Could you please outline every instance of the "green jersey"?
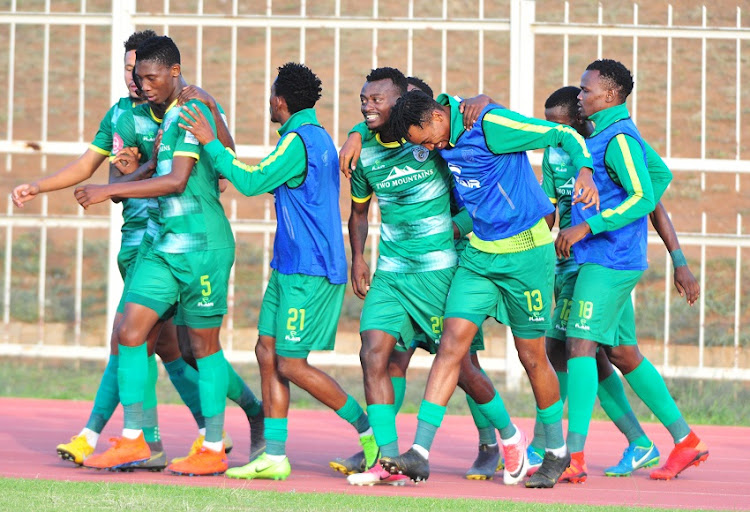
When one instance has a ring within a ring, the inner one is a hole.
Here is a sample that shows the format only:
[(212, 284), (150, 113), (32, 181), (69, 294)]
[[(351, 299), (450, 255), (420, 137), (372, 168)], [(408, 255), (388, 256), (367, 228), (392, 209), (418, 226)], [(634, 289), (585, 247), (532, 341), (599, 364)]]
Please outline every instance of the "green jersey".
[[(116, 125), (123, 116), (127, 115), (139, 106), (129, 97), (123, 97), (114, 105), (108, 111), (102, 119), (97, 133), (89, 146), (91, 150), (103, 155), (108, 156), (115, 154), (123, 147), (116, 135)], [(145, 200), (139, 199), (127, 199), (122, 201), (123, 209), (123, 224), (121, 230), (122, 235), (121, 246), (138, 246), (145, 232), (146, 227)]]
[[(153, 153), (154, 141), (162, 121), (154, 115), (148, 103), (142, 103), (121, 114), (114, 129), (113, 156), (117, 154), (124, 147), (137, 147), (141, 155), (140, 163), (144, 163), (150, 159)], [(155, 236), (158, 230), (158, 204), (156, 199), (143, 199), (131, 198), (123, 201), (123, 215), (125, 219), (141, 222), (145, 231), (151, 236)], [(134, 236), (132, 240), (134, 246), (140, 244), (140, 239), (136, 240)]]
[(453, 227), (449, 201), (452, 177), (438, 151), (429, 152), (425, 147), (408, 143), (383, 143), (377, 135), (364, 141), (357, 167), (352, 173), (351, 182), (352, 199), (356, 202), (367, 202), (374, 192), (377, 196), (381, 212), (381, 220), (378, 271), (410, 273), (438, 270), (453, 267), (458, 263), (453, 241)]
[[(559, 229), (564, 229), (571, 226), (571, 199), (578, 170), (567, 152), (558, 147), (550, 147), (545, 150), (542, 165), (542, 187), (545, 193), (552, 203), (557, 205), (559, 217)], [(573, 256), (574, 247), (569, 258), (556, 259), (556, 274), (576, 271), (578, 267)]]
[[(173, 157), (189, 157), (194, 159), (195, 163), (183, 192), (166, 195), (158, 198), (160, 214), (160, 230), (154, 241), (154, 250), (167, 253), (185, 253), (230, 248), (234, 248), (234, 239), (231, 228), (220, 200), (220, 192), (218, 186), (219, 175), (212, 165), (210, 159), (194, 136), (179, 126), (181, 108), (173, 104), (165, 114), (162, 126), (163, 132), (157, 160), (156, 176), (163, 176), (171, 173)], [(198, 107), (215, 130), (213, 115), (205, 104), (191, 99), (185, 106), (194, 105)]]

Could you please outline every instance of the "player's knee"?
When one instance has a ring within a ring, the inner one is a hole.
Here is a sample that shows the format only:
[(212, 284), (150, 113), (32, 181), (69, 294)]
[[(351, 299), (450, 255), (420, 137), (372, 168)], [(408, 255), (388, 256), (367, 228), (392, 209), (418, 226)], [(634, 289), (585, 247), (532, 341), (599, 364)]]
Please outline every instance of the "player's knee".
[(277, 359), (277, 367), (279, 375), (284, 378), (296, 383), (297, 381), (297, 377), (304, 369), (306, 361), (307, 360), (295, 358), (289, 358), (278, 356)]
[(366, 343), (363, 341), (359, 354), (360, 360), (364, 372), (378, 371), (385, 372), (388, 367), (389, 359), (389, 354), (379, 346), (373, 343)]

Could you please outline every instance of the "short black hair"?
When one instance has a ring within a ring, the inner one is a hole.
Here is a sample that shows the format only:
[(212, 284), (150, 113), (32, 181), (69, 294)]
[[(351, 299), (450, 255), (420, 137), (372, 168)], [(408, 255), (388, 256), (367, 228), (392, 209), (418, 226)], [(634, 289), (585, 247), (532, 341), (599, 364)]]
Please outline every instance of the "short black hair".
[(407, 83), (414, 86), (429, 96), (434, 98), (434, 92), (432, 88), (424, 81), (420, 78), (415, 76), (407, 77)]
[(321, 96), (322, 90), (322, 82), (312, 70), (303, 64), (291, 62), (289, 62), (278, 68), (278, 75), (275, 82), (275, 94), (285, 99), (290, 114), (293, 114), (301, 110), (313, 107)]
[(392, 108), (390, 116), (390, 126), (393, 136), (399, 141), (406, 138), (409, 130), (412, 126), (421, 126), (429, 120), (432, 112), (442, 107), (434, 99), (425, 93), (419, 90), (413, 90), (400, 97)]
[(391, 80), (393, 84), (399, 89), (399, 95), (404, 95), (407, 91), (408, 82), (404, 74), (396, 68), (388, 67), (379, 67), (381, 68), (372, 69), (366, 78), (367, 82), (374, 82), (382, 80)]
[(124, 43), (125, 52), (136, 50), (140, 44), (144, 41), (153, 37), (157, 37), (157, 33), (152, 30), (148, 29), (147, 30), (134, 32)]
[(586, 70), (595, 70), (600, 72), (600, 80), (605, 80), (607, 82), (607, 87), (618, 91), (621, 100), (624, 102), (633, 90), (634, 84), (632, 74), (621, 62), (610, 59), (600, 59), (589, 64)]
[(571, 118), (576, 118), (578, 107), (578, 100), (577, 98), (581, 90), (579, 87), (573, 86), (566, 86), (557, 90), (550, 95), (546, 101), (544, 107), (547, 109), (558, 107), (564, 107)]
[(173, 40), (167, 36), (155, 36), (147, 39), (141, 42), (136, 50), (136, 61), (156, 61), (168, 67), (181, 63), (179, 50)]

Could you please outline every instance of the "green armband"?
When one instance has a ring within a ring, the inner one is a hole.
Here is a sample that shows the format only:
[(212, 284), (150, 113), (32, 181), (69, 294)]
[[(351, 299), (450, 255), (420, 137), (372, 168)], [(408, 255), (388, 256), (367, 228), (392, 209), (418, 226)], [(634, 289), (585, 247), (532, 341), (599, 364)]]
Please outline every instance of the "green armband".
[(670, 253), (671, 259), (672, 257), (673, 266), (676, 268), (683, 266), (687, 266), (687, 262), (682, 250), (678, 249)]

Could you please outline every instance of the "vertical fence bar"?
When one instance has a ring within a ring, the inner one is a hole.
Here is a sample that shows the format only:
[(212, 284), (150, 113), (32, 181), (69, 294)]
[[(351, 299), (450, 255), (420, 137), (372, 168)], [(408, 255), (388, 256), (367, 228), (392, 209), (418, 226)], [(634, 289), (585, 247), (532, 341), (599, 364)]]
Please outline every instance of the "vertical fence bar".
[[(8, 118), (6, 123), (7, 139), (9, 143), (13, 141), (13, 123), (14, 117), (13, 113), (14, 99), (15, 63), (16, 23), (11, 22), (9, 26), (8, 70), (7, 97), (7, 103), (6, 105)], [(6, 168), (6, 172), (10, 172), (12, 168), (12, 153), (7, 153), (5, 158)], [(11, 12), (16, 13), (16, 0), (12, 0), (11, 7)]]
[(44, 344), (44, 339), (46, 308), (46, 278), (47, 256), (47, 228), (46, 221), (48, 217), (48, 195), (42, 195), (41, 214), (43, 221), (40, 231), (39, 260), (38, 287), (38, 344)]
[[(741, 248), (738, 243), (736, 250), (735, 289), (734, 334), (734, 368), (739, 368), (740, 344), (740, 326), (741, 304), (741, 291), (742, 253)], [(736, 233), (738, 237), (742, 236), (742, 218), (741, 214), (737, 214), (737, 229)]]
[[(238, 55), (237, 51), (238, 31), (237, 26), (233, 25), (230, 31), (230, 89), (228, 126), (230, 129), (231, 133), (236, 133), (236, 125), (238, 117), (237, 104), (237, 65)], [(238, 0), (233, 0), (232, 12), (235, 17), (239, 15)]]
[[(372, 62), (372, 69), (376, 69), (378, 66), (378, 55), (377, 57), (378, 49), (378, 29), (373, 27), (372, 32), (372, 56), (371, 54)], [(378, 10), (378, 0), (373, 0), (372, 16), (373, 20), (377, 19), (379, 15)]]
[[(415, 74), (413, 70), (413, 46), (414, 32), (411, 26), (407, 30), (407, 66), (406, 64), (407, 73), (406, 71), (407, 76), (411, 76)], [(408, 5), (408, 19), (413, 19), (414, 15), (414, 0), (409, 0)]]
[[(597, 59), (601, 59), (603, 50), (603, 38), (600, 32), (597, 36)], [(599, 2), (597, 13), (597, 22), (599, 25), (603, 25), (603, 5)]]
[[(671, 158), (671, 136), (672, 114), (672, 36), (667, 36), (667, 55), (666, 100), (666, 132), (665, 136), (666, 142), (666, 157)], [(672, 4), (668, 5), (667, 18), (667, 26), (671, 28), (673, 21), (673, 15)], [(671, 34), (671, 31), (667, 32)]]
[[(11, 293), (11, 281), (13, 238), (13, 224), (9, 223), (6, 230), (4, 271), (3, 296), (3, 320), (5, 328), (4, 340), (9, 341), (10, 329)], [(6, 213), (9, 219), (13, 217), (13, 205), (12, 200), (8, 196), (8, 203)]]
[[(484, 92), (484, 31), (480, 28), (478, 31), (478, 75), (477, 79), (478, 83), (478, 93), (481, 94)], [(484, 18), (484, 0), (479, 0), (478, 11), (479, 25), (481, 28)]]
[[(84, 238), (83, 228), (80, 224), (76, 229), (75, 282), (75, 286), (74, 295), (75, 299), (74, 308), (74, 342), (76, 347), (80, 346), (81, 340), (82, 308), (83, 252)], [(83, 208), (78, 208), (77, 213), (77, 217), (81, 222), (83, 219)]]
[[(203, 26), (199, 23), (196, 27), (196, 53), (195, 76), (195, 83), (202, 87), (202, 78), (203, 33)], [(201, 17), (204, 13), (204, 9), (203, 0), (198, 0), (197, 13)]]
[(270, 245), (270, 232), (271, 234), (270, 222), (271, 218), (270, 213), (270, 200), (266, 199), (264, 203), (264, 216), (265, 226), (263, 234), (263, 264), (261, 294), (261, 301), (264, 295), (269, 279), (270, 257), (271, 248)]
[[(637, 35), (633, 35), (633, 55), (632, 74), (637, 84), (638, 81), (638, 39)], [(638, 97), (638, 87), (634, 87), (632, 93), (632, 116), (633, 120), (637, 125)], [(633, 25), (638, 26), (638, 4), (634, 3), (633, 6)]]
[(533, 115), (534, 109), (534, 35), (532, 27), (535, 20), (535, 2), (531, 0), (512, 0), (511, 5), (510, 36), (510, 109), (529, 116)]
[[(567, 32), (563, 36), (563, 81), (562, 86), (567, 86), (570, 84), (569, 79), (569, 36)], [(566, 26), (570, 24), (569, 11), (569, 1), (566, 0), (564, 4), (564, 23)]]
[[(79, 34), (79, 57), (78, 62), (79, 66), (78, 73), (78, 121), (77, 119), (78, 128), (77, 141), (83, 141), (84, 129), (84, 117), (85, 111), (84, 107), (85, 95), (85, 73), (86, 25), (81, 23)], [(86, 10), (86, 2), (83, 0), (81, 4), (80, 14), (85, 14)]]
[[(299, 44), (300, 48), (300, 63), (305, 63), (306, 57), (306, 26), (300, 26), (300, 32), (299, 30), (300, 40)], [(301, 0), (300, 5), (300, 15), (303, 20), (306, 16), (306, 0)]]
[[(164, 0), (163, 7), (163, 14), (168, 15), (170, 11), (170, 0)], [(162, 28), (162, 34), (168, 36), (169, 34), (169, 26), (165, 24)]]
[[(707, 41), (704, 36), (701, 40), (701, 130), (700, 159), (706, 159), (706, 78), (707, 59), (706, 55)], [(707, 26), (707, 9), (705, 5), (702, 8), (702, 26), (705, 30)], [(701, 191), (705, 191), (706, 181), (706, 176), (705, 172), (701, 172)]]
[[(706, 246), (705, 241), (702, 241), (700, 246), (701, 250), (701, 267), (700, 288), (701, 290), (699, 308), (699, 368), (703, 368), (704, 362), (705, 327), (705, 303), (706, 291), (705, 287), (706, 281)], [(702, 212), (702, 219), (701, 234), (705, 237), (706, 233), (707, 219), (706, 213)]]
[[(447, 61), (449, 57), (447, 49), (447, 29), (443, 28), (441, 32), (441, 83), (441, 91), (447, 91)], [(442, 7), (442, 20), (448, 20), (448, 5), (447, 0), (443, 0)]]
[[(339, 121), (340, 103), (340, 76), (341, 44), (341, 29), (337, 26), (334, 30), (334, 82), (333, 115), (333, 136), (334, 144), (338, 147), (340, 119)], [(341, 0), (336, 0), (335, 7), (335, 15), (338, 20), (341, 16)]]
[(663, 353), (663, 360), (662, 364), (665, 369), (669, 366), (669, 355), (670, 333), (671, 311), (671, 269), (672, 271), (671, 260), (668, 250), (665, 250), (665, 288), (664, 309), (665, 307), (664, 324)]
[[(235, 295), (235, 284), (237, 261), (235, 257), (235, 263), (231, 268), (228, 283), (227, 306), (226, 322), (227, 326), (227, 349), (233, 352), (234, 332)], [(237, 199), (232, 199), (230, 203), (230, 219), (233, 225), (237, 220)]]
[[(122, 42), (128, 38), (135, 29), (131, 16), (136, 12), (136, 0), (112, 0), (112, 12), (110, 51), (110, 97), (111, 103), (116, 103), (122, 94), (123, 73), (123, 50)], [(122, 204), (110, 202), (109, 211), (109, 218), (110, 224), (108, 233), (109, 247), (108, 277), (107, 284), (107, 310), (105, 332), (110, 332), (123, 290), (123, 283), (117, 263), (117, 256), (119, 252), (121, 243)], [(103, 342), (104, 346), (109, 347), (109, 338), (104, 338)], [(169, 7), (168, 0), (165, 0), (165, 13)]]
[[(271, 83), (271, 46), (272, 42), (271, 35), (271, 26), (265, 28), (265, 68), (264, 77), (265, 93), (270, 95)], [(264, 114), (263, 142), (265, 146), (270, 146), (270, 114), (269, 109), (265, 108)], [(272, 14), (272, 4), (271, 0), (267, 0), (266, 5), (266, 16), (270, 17)]]
[[(741, 41), (739, 37), (736, 40), (736, 90), (735, 113), (735, 119), (736, 123), (735, 128), (736, 160), (740, 160), (741, 150)], [(741, 29), (741, 7), (738, 6), (736, 13), (736, 26), (738, 30)], [(740, 193), (740, 173), (735, 173), (735, 192)]]

